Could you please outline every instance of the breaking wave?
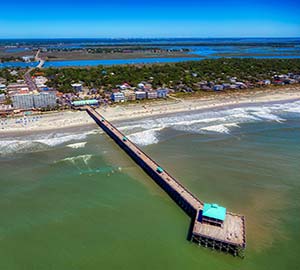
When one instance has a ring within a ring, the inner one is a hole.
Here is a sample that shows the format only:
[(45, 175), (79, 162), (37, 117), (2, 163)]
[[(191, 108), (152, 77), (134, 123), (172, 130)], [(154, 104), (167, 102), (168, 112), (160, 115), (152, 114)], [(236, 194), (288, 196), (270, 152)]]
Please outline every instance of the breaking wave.
[(155, 144), (159, 142), (158, 135), (159, 128), (155, 128), (157, 129), (152, 129), (146, 130), (139, 132), (133, 133), (127, 137), (135, 143), (143, 146), (151, 144)]
[(66, 163), (70, 165), (75, 167), (78, 171), (86, 170), (90, 171), (91, 169), (89, 165), (89, 161), (91, 160), (92, 156), (91, 154), (87, 154), (85, 155), (81, 155), (70, 157), (65, 158), (54, 162), (55, 164), (60, 163)]
[(86, 155), (80, 155), (72, 157), (68, 157), (61, 160), (58, 162), (69, 162), (75, 165), (75, 163), (79, 161), (80, 162), (85, 163), (83, 164), (88, 165), (88, 161), (91, 159), (92, 155), (88, 154)]
[(225, 124), (213, 125), (201, 128), (201, 130), (215, 132), (220, 133), (224, 133), (229, 134), (230, 132), (230, 127), (239, 127), (239, 125), (235, 123), (231, 123), (229, 124)]
[(87, 142), (78, 142), (80, 143), (68, 144), (67, 147), (75, 149), (82, 148), (84, 148)]
[(159, 116), (155, 118), (151, 118), (127, 121), (120, 123), (120, 129), (124, 131), (132, 141), (142, 146), (158, 143), (161, 137), (161, 132), (165, 129), (171, 129), (191, 133), (197, 133), (201, 134), (206, 133), (216, 133), (231, 134), (240, 128), (240, 124), (247, 123), (263, 122), (264, 121), (282, 123), (291, 115), (299, 117), (300, 109), (300, 101), (293, 101), (293, 102), (273, 104), (264, 104), (247, 106), (236, 108), (231, 108), (207, 111), (197, 111), (185, 113), (181, 113), (165, 116)]
[[(86, 132), (78, 134), (74, 133), (57, 133), (45, 134), (33, 135), (25, 137), (6, 138), (0, 139), (0, 155), (4, 156), (5, 155), (15, 153), (23, 153), (36, 152), (46, 150), (56, 146), (62, 145), (68, 142), (74, 141), (78, 141), (86, 139), (88, 135), (93, 132)], [(74, 143), (67, 146), (74, 148), (84, 147), (83, 143), (77, 143), (79, 144)]]
[[(293, 102), (270, 104), (264, 104), (245, 106), (234, 108), (214, 109), (203, 111), (192, 111), (181, 113), (145, 118), (143, 119), (123, 121), (117, 125), (131, 140), (139, 145), (144, 146), (158, 143), (163, 137), (164, 130), (171, 129), (181, 132), (204, 134), (218, 133), (229, 134), (236, 132), (242, 123), (269, 122), (274, 122), (279, 124), (292, 117), (300, 118), (300, 101), (293, 101)], [(70, 148), (76, 149), (85, 147), (87, 135), (103, 132), (99, 129), (82, 133), (56, 133), (23, 137), (8, 138), (0, 139), (0, 156), (5, 154), (41, 151), (57, 146), (65, 144), (69, 142), (66, 146)]]

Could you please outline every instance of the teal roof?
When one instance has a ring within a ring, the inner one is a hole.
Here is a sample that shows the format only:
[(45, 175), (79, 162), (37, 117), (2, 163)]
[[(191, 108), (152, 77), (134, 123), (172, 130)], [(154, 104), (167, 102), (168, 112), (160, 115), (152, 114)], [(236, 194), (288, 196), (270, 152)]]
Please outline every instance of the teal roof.
[(204, 203), (203, 211), (202, 212), (202, 216), (210, 218), (218, 219), (219, 220), (224, 221), (226, 216), (226, 208), (223, 207), (218, 205), (219, 204), (214, 204)]
[(77, 106), (90, 105), (94, 105), (98, 104), (98, 100), (94, 99), (89, 99), (91, 100), (84, 100), (74, 101), (73, 100), (72, 105)]

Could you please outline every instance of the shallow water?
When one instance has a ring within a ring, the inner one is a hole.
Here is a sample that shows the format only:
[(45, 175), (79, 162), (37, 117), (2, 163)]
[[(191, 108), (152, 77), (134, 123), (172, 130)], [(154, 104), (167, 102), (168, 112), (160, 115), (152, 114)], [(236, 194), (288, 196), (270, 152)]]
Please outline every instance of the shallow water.
[[(206, 202), (216, 202), (235, 212), (246, 214), (247, 236), (247, 248), (244, 260), (196, 246), (186, 240), (190, 221), (183, 211), (107, 137), (95, 127), (70, 133), (28, 135), (24, 138), (1, 138), (0, 210), (2, 214), (0, 221), (0, 269), (148, 269), (297, 269), (299, 264), (300, 186), (300, 120), (299, 103), (295, 102), (265, 105), (178, 114), (159, 118), (116, 123), (126, 134), (199, 197)], [(10, 140), (11, 148), (3, 148), (4, 143)], [(21, 146), (11, 141), (20, 141), (28, 146)]]

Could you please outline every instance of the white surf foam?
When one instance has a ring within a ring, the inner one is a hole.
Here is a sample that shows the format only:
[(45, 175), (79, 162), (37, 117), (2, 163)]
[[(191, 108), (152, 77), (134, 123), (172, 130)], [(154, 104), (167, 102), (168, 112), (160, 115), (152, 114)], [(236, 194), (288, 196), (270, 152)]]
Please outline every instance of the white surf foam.
[(300, 113), (300, 101), (295, 102), (290, 104), (288, 104), (282, 108), (283, 110), (283, 111), (287, 112), (296, 113)]
[(239, 125), (235, 123), (227, 123), (229, 124), (225, 124), (213, 125), (201, 128), (201, 130), (209, 131), (211, 132), (222, 133), (229, 134), (230, 132), (230, 127), (239, 127)]
[(229, 134), (234, 131), (236, 127), (240, 127), (240, 124), (267, 121), (276, 122), (280, 123), (286, 120), (284, 112), (300, 112), (300, 101), (282, 104), (281, 103), (275, 104), (254, 105), (228, 109), (197, 112), (181, 113), (160, 117), (152, 118), (148, 118), (141, 120), (133, 120), (120, 124), (125, 133), (130, 134), (129, 137), (136, 143), (140, 145), (147, 145), (159, 142), (159, 132), (164, 129), (171, 128), (180, 131), (195, 133), (211, 132)]
[(262, 109), (254, 112), (252, 112), (252, 116), (253, 115), (263, 120), (269, 120), (271, 121), (282, 122), (286, 120), (272, 113), (271, 110), (267, 109)]
[(45, 134), (33, 135), (26, 137), (20, 137), (20, 140), (18, 137), (11, 139), (7, 139), (5, 138), (0, 141), (0, 155), (10, 154), (15, 153), (23, 153), (41, 151), (66, 143), (70, 141), (75, 141), (84, 140), (92, 132), (86, 132), (80, 134), (72, 133), (74, 134), (66, 133), (55, 133)]
[(67, 147), (75, 149), (82, 148), (84, 148), (87, 142), (78, 142), (80, 143), (68, 144)]
[(88, 165), (89, 160), (91, 159), (92, 155), (88, 154), (84, 155), (81, 155), (70, 157), (65, 158), (59, 161), (64, 162), (69, 162), (73, 164), (74, 164), (79, 161), (79, 162), (83, 162), (86, 165)]
[(154, 144), (159, 142), (159, 140), (157, 136), (157, 132), (161, 129), (149, 129), (151, 130), (146, 130), (139, 132), (134, 133), (129, 135), (128, 138), (138, 145), (146, 146), (147, 145)]
[(91, 170), (90, 165), (89, 167), (89, 162), (92, 157), (92, 155), (88, 154), (84, 155), (80, 155), (71, 157), (69, 157), (56, 161), (55, 163), (65, 162), (70, 164), (75, 167), (79, 170)]

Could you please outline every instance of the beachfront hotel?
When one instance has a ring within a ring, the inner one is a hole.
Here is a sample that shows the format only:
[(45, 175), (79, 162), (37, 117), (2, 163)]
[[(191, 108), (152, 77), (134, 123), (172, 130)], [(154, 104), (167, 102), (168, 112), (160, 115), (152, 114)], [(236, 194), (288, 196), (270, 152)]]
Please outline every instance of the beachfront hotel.
[(18, 93), (14, 95), (11, 96), (13, 104), (14, 109), (27, 109), (38, 108), (55, 107), (56, 105), (56, 93), (53, 91), (46, 91), (48, 92), (30, 93), (31, 92), (25, 93)]

